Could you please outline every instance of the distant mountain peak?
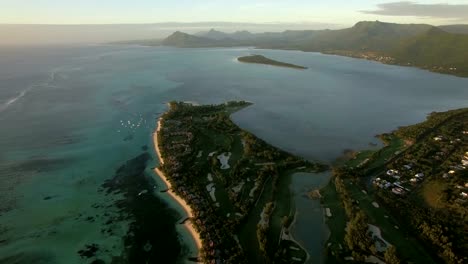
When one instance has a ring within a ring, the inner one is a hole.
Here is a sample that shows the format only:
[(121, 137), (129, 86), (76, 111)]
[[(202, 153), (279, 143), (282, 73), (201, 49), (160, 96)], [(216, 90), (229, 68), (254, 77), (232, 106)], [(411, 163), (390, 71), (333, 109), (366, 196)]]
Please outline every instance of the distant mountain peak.
[(241, 30), (233, 32), (236, 33), (244, 33), (245, 35), (245, 33), (249, 34), (253, 34), (252, 33), (246, 30)]
[(169, 36), (168, 37), (168, 38), (172, 37), (183, 36), (188, 36), (189, 34), (179, 31), (176, 31)]
[(176, 31), (165, 39), (162, 42), (163, 45), (179, 47), (186, 47), (196, 45), (204, 45), (210, 41), (208, 38), (205, 38), (188, 34), (180, 31)]

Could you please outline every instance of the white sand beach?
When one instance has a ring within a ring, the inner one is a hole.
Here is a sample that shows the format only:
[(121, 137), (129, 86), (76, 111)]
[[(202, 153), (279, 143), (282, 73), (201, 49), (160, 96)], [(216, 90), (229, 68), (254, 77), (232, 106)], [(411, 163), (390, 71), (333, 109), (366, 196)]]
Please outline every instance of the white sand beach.
[[(187, 203), (187, 202), (178, 195), (172, 190), (172, 186), (165, 174), (158, 168), (155, 168), (155, 172), (161, 179), (166, 185), (168, 189), (167, 194), (181, 206), (187, 215), (190, 219), (186, 221), (184, 225), (188, 230), (192, 236), (197, 246), (199, 252), (202, 247), (202, 241), (200, 235), (196, 230), (194, 226), (192, 221), (193, 215), (193, 211), (191, 207)], [(161, 128), (161, 119), (159, 119), (157, 129), (153, 136), (154, 146), (161, 164), (165, 164), (160, 152), (157, 135)]]
[(153, 132), (153, 139), (155, 147), (156, 152), (159, 160), (161, 164), (164, 164), (164, 161), (161, 155), (159, 148), (158, 138), (157, 134), (161, 129), (161, 118), (160, 118), (157, 123), (157, 128), (155, 132), (154, 134)]
[(168, 188), (167, 194), (178, 203), (179, 203), (182, 208), (183, 208), (187, 215), (190, 219), (184, 224), (192, 236), (197, 246), (197, 247), (199, 251), (202, 247), (202, 241), (200, 235), (196, 230), (192, 222), (193, 212), (192, 208), (187, 204), (185, 200), (184, 200), (171, 189), (171, 185), (169, 181), (167, 179), (162, 171), (157, 168), (156, 167), (155, 171), (159, 176), (166, 184)]

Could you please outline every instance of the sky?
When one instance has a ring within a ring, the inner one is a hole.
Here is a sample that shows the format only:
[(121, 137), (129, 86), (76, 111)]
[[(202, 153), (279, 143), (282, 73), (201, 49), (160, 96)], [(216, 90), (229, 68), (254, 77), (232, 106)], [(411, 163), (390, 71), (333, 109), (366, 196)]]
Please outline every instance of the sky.
[(266, 32), (290, 30), (319, 29), (335, 29), (349, 27), (360, 21), (379, 21), (399, 23), (422, 23), (435, 25), (452, 24), (468, 24), (468, 0), (416, 0), (412, 1), (384, 0), (216, 0), (61, 0), (0, 0), (0, 45), (72, 43), (98, 43), (138, 39), (162, 39), (177, 30), (191, 33), (208, 30), (212, 28), (227, 32), (239, 30), (248, 30), (252, 32)]
[(412, 2), (381, 0), (240, 0), (233, 1), (220, 0), (85, 0), (0, 0), (0, 24), (109, 24), (175, 22), (223, 21), (232, 22), (269, 23), (277, 22), (286, 23), (321, 23), (348, 26), (362, 20), (379, 20), (392, 22), (411, 23), (446, 24), (457, 23), (468, 23), (468, 0), (416, 0)]

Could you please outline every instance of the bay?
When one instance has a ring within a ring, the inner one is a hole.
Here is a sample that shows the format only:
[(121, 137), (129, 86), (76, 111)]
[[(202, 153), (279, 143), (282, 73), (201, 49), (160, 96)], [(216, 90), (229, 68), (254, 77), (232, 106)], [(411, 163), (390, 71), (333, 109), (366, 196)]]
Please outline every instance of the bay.
[[(342, 57), (294, 51), (258, 50), (249, 48), (183, 49), (164, 47), (151, 47), (97, 45), (92, 46), (20, 47), (0, 47), (0, 256), (4, 259), (16, 259), (23, 263), (81, 263), (85, 261), (77, 252), (93, 242), (99, 245), (97, 257), (107, 262), (124, 251), (122, 238), (127, 233), (131, 219), (116, 220), (108, 226), (109, 215), (118, 215), (119, 209), (115, 204), (123, 194), (106, 194), (100, 190), (103, 183), (114, 176), (119, 167), (147, 151), (154, 159), (147, 164), (146, 174), (151, 176), (151, 168), (158, 164), (152, 149), (151, 135), (155, 127), (156, 118), (166, 110), (166, 103), (171, 100), (194, 101), (200, 103), (219, 103), (231, 100), (251, 100), (254, 105), (233, 115), (235, 122), (271, 144), (308, 159), (331, 162), (346, 149), (373, 148), (368, 143), (379, 143), (374, 136), (401, 126), (423, 121), (429, 112), (466, 107), (468, 100), (468, 79), (432, 73), (414, 68), (385, 65), (374, 62)], [(177, 242), (176, 226), (177, 213), (161, 199), (161, 203), (150, 209), (160, 213), (160, 226), (174, 226), (173, 230), (160, 234), (159, 240)], [(298, 70), (262, 65), (243, 64), (236, 61), (236, 57), (250, 54), (260, 54), (273, 59), (306, 66), (308, 70)], [(169, 263), (181, 260), (181, 255), (195, 254), (193, 244), (184, 234), (183, 245), (166, 251), (164, 257)], [(307, 212), (298, 212), (298, 224), (307, 220)], [(160, 186), (155, 181), (156, 193)], [(112, 232), (102, 232), (103, 228)]]

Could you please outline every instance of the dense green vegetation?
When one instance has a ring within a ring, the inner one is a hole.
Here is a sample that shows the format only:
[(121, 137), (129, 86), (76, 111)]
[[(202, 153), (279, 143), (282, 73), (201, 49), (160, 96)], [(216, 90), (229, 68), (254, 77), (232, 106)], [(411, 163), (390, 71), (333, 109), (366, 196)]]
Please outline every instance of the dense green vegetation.
[[(441, 258), (450, 263), (462, 263), (467, 260), (468, 245), (467, 241), (468, 229), (468, 215), (466, 195), (462, 194), (468, 192), (468, 174), (466, 170), (466, 165), (468, 161), (468, 156), (466, 152), (468, 144), (468, 108), (431, 114), (427, 121), (417, 125), (402, 128), (393, 133), (406, 139), (415, 140), (413, 144), (396, 158), (386, 165), (389, 169), (403, 168), (405, 164), (410, 164), (411, 168), (400, 172), (401, 184), (411, 190), (396, 199), (390, 199), (384, 190), (378, 190), (377, 197), (399, 216), (402, 222), (410, 226), (418, 233), (420, 238), (436, 251)], [(414, 177), (415, 173), (424, 174), (424, 179)]]
[(454, 34), (446, 32), (437, 28), (432, 28), (423, 34), (412, 38), (406, 39), (399, 45), (394, 48), (389, 54), (396, 59), (396, 62), (401, 64), (412, 65), (439, 72), (461, 74), (459, 75), (468, 76), (468, 35), (458, 34)]
[(288, 63), (278, 61), (270, 59), (261, 55), (250, 55), (252, 56), (248, 56), (240, 57), (239, 56), (238, 61), (248, 63), (264, 64), (269, 65), (292, 68), (299, 69), (307, 69), (307, 67), (305, 67)]
[[(161, 119), (161, 128), (158, 134), (159, 147), (165, 163), (160, 166), (171, 182), (173, 190), (187, 201), (195, 211), (192, 221), (198, 230), (203, 241), (202, 255), (206, 263), (213, 263), (220, 261), (224, 263), (284, 263), (284, 257), (297, 258), (299, 263), (304, 262), (306, 253), (293, 240), (280, 238), (283, 228), (288, 227), (290, 222), (281, 220), (291, 216), (290, 200), (288, 177), (293, 173), (301, 171), (322, 171), (328, 167), (317, 163), (312, 163), (275, 148), (246, 131), (242, 130), (231, 121), (230, 114), (251, 104), (246, 102), (230, 102), (225, 104), (197, 106), (184, 103), (171, 102), (169, 111), (165, 113)], [(290, 247), (300, 249), (292, 252)]]
[(319, 30), (287, 31), (279, 33), (266, 33), (254, 34), (247, 32), (238, 32), (229, 34), (213, 30), (196, 36), (180, 32), (176, 32), (163, 41), (163, 45), (167, 45), (179, 47), (254, 46), (261, 48), (280, 49), (290, 49), (328, 53), (379, 61), (384, 63), (418, 67), (433, 71), (461, 76), (468, 76), (468, 35), (464, 34), (450, 33), (454, 30), (444, 30), (430, 25), (422, 24), (398, 24), (366, 21), (357, 23), (354, 27), (338, 30)]
[(427, 120), (418, 124), (409, 126), (401, 127), (396, 131), (393, 132), (393, 134), (399, 137), (412, 142), (426, 136), (442, 125), (451, 120), (456, 119), (466, 114), (468, 108), (463, 108), (461, 109), (453, 110), (445, 112), (436, 112), (432, 113), (428, 116)]
[[(341, 262), (346, 256), (352, 256), (355, 261), (366, 255), (373, 255), (389, 263), (411, 262), (422, 263), (465, 263), (468, 259), (467, 237), (468, 233), (468, 211), (466, 206), (468, 202), (468, 173), (466, 167), (468, 163), (468, 108), (438, 113), (432, 113), (425, 122), (411, 126), (403, 127), (389, 134), (380, 136), (387, 145), (380, 150), (372, 152), (366, 151), (356, 155), (349, 161), (334, 168), (334, 180), (322, 190), (324, 206), (336, 212), (327, 222), (332, 232), (329, 241), (329, 263)], [(368, 243), (363, 226), (358, 220), (378, 226), (381, 230), (383, 238), (393, 245), (383, 253), (370, 246), (366, 249), (362, 246)], [(345, 215), (337, 208), (336, 203), (342, 203)], [(349, 230), (349, 223), (354, 223), (354, 230)], [(340, 240), (345, 242), (346, 249), (340, 246)], [(346, 231), (342, 231), (347, 223)]]
[(345, 231), (344, 242), (347, 247), (351, 252), (353, 259), (362, 263), (365, 259), (366, 254), (370, 250), (373, 254), (377, 253), (370, 237), (368, 234), (367, 217), (365, 213), (356, 205), (348, 192), (342, 179), (338, 176), (334, 178), (336, 191), (340, 197), (339, 197), (342, 202), (348, 220)]
[(430, 25), (423, 25), (411, 24), (411, 25), (376, 22), (366, 22), (359, 22), (350, 28), (339, 30), (331, 30), (321, 31), (315, 34), (313, 38), (300, 44), (299, 49), (309, 51), (329, 51), (340, 50), (366, 52), (366, 51), (381, 52), (386, 52), (392, 50), (402, 40), (406, 38), (416, 36), (430, 29)]

